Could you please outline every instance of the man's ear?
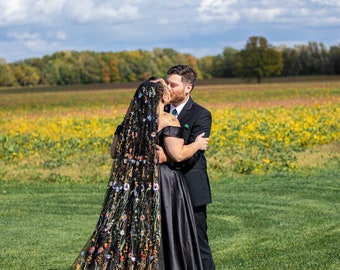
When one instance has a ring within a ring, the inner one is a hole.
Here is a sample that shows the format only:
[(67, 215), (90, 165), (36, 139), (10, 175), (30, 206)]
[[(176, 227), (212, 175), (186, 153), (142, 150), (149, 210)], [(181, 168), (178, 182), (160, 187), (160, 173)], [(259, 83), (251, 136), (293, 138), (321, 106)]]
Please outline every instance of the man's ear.
[(185, 94), (186, 96), (189, 95), (192, 89), (192, 84), (191, 83), (187, 83), (185, 87)]

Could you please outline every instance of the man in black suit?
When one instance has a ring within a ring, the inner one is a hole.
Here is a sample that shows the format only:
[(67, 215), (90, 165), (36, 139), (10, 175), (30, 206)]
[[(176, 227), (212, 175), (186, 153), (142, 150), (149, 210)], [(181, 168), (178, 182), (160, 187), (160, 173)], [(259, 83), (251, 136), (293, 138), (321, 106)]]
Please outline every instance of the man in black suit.
[[(167, 72), (167, 83), (170, 91), (171, 99), (171, 103), (167, 110), (171, 113), (177, 116), (181, 124), (183, 131), (183, 136), (185, 144), (193, 142), (198, 135), (204, 132), (206, 137), (209, 137), (211, 128), (212, 120), (211, 113), (206, 109), (192, 100), (190, 94), (194, 87), (197, 77), (197, 73), (192, 67), (185, 65), (177, 65), (170, 68)], [(210, 270), (215, 269), (215, 267), (207, 237), (207, 219), (206, 206), (212, 201), (206, 161), (203, 151), (198, 151), (193, 157), (181, 164), (173, 164), (176, 168), (180, 167), (184, 174), (189, 191), (193, 207), (199, 242), (200, 249), (204, 270)]]

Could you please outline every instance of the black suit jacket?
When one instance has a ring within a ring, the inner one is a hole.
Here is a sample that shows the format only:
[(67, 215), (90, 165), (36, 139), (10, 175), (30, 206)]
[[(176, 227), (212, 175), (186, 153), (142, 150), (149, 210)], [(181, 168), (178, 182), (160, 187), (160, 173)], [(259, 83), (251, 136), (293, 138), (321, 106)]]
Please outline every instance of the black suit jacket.
[[(181, 168), (184, 174), (191, 198), (193, 207), (205, 205), (211, 203), (211, 193), (207, 168), (206, 157), (205, 159), (204, 151), (197, 151), (195, 155), (186, 161), (176, 165)], [(211, 113), (206, 109), (189, 98), (188, 102), (186, 104), (178, 116), (183, 132), (184, 143), (189, 144), (194, 141), (197, 136), (203, 132), (205, 132), (205, 137), (209, 137), (211, 129), (212, 119)], [(169, 111), (169, 108), (165, 109)]]

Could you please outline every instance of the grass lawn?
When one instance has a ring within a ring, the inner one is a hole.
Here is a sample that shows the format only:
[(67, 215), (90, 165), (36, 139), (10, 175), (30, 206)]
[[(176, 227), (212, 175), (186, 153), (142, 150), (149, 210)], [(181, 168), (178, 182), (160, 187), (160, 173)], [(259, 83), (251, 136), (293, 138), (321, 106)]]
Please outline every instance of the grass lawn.
[[(286, 270), (295, 269), (317, 270), (340, 269), (340, 163), (339, 124), (340, 84), (339, 77), (333, 77), (322, 80), (309, 76), (307, 81), (296, 81), (292, 78), (260, 84), (200, 84), (193, 93), (195, 100), (213, 111), (214, 116), (213, 131), (215, 135), (207, 153), (213, 199), (213, 203), (208, 206), (208, 232), (217, 270), (232, 269)], [(111, 163), (108, 150), (116, 124), (120, 122), (126, 110), (134, 89), (112, 89), (104, 84), (99, 90), (89, 86), (75, 86), (70, 89), (59, 88), (41, 89), (0, 89), (0, 270), (47, 270), (68, 269), (71, 265), (95, 227), (100, 211)]]
[(340, 175), (338, 170), (320, 171), (300, 174), (298, 173), (282, 177), (256, 176), (248, 176), (241, 179), (221, 179), (213, 184), (214, 203), (209, 207), (210, 237), (218, 269), (340, 269), (340, 214), (339, 207)]
[[(340, 269), (340, 208), (339, 193), (340, 175), (336, 165), (322, 170), (315, 169), (283, 176), (253, 176), (220, 177), (211, 181), (214, 201), (208, 208), (209, 228), (210, 241), (217, 269)], [(69, 183), (69, 184), (2, 181), (0, 191), (0, 227), (1, 233), (0, 250), (0, 269), (68, 269), (94, 228), (100, 210), (106, 183), (99, 185)]]

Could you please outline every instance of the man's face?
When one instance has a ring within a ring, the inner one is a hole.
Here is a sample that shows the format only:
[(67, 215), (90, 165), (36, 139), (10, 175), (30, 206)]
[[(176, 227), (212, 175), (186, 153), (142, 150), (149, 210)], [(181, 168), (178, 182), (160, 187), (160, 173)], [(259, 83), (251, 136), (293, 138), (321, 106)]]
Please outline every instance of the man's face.
[(191, 92), (192, 85), (187, 83), (184, 83), (181, 76), (176, 74), (170, 74), (172, 75), (168, 75), (167, 80), (168, 87), (170, 91), (171, 103), (176, 107), (180, 104), (184, 102), (189, 96), (190, 90)]

